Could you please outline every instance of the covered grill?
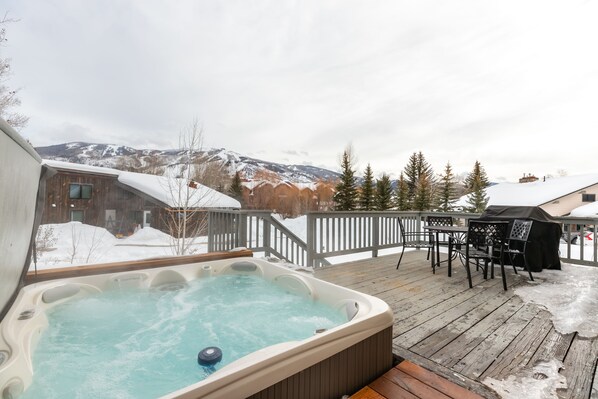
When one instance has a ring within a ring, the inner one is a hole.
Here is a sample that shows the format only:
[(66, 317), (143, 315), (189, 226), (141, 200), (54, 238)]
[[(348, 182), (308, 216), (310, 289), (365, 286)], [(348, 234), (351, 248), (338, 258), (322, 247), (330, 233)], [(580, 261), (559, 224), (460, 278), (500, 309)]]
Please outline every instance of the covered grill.
[[(559, 244), (562, 231), (559, 223), (555, 222), (551, 215), (539, 207), (529, 206), (489, 206), (480, 217), (481, 220), (489, 220), (496, 221), (501, 220), (510, 222), (509, 229), (515, 219), (528, 220), (533, 220), (533, 223), (525, 253), (529, 267), (532, 272), (539, 272), (543, 269), (561, 269), (559, 253)], [(515, 259), (516, 266), (523, 266), (522, 256)], [(511, 263), (507, 256), (504, 263)]]

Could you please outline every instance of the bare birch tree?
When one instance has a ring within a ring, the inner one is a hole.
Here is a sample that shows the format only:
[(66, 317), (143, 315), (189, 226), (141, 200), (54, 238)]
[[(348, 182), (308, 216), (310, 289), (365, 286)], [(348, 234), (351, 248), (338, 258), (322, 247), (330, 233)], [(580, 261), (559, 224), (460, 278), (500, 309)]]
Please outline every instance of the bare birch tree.
[[(6, 83), (11, 73), (10, 59), (6, 58), (0, 56), (0, 117), (6, 120), (6, 122), (17, 130), (19, 130), (25, 126), (29, 118), (22, 114), (13, 111), (13, 108), (18, 107), (21, 102), (17, 95), (19, 89), (12, 89), (7, 86)], [(6, 25), (11, 22), (16, 22), (16, 20), (8, 18), (7, 13), (0, 19), (0, 47), (7, 41), (6, 34)]]
[(167, 174), (167, 194), (169, 198), (171, 208), (166, 211), (165, 221), (172, 239), (172, 250), (175, 255), (191, 254), (197, 251), (198, 238), (207, 230), (207, 216), (205, 208), (211, 201), (212, 192), (198, 182), (197, 172), (202, 169), (197, 167), (196, 160), (202, 148), (203, 136), (203, 130), (196, 118), (191, 124), (182, 130), (179, 135), (179, 147), (181, 151), (180, 163), (171, 167)]

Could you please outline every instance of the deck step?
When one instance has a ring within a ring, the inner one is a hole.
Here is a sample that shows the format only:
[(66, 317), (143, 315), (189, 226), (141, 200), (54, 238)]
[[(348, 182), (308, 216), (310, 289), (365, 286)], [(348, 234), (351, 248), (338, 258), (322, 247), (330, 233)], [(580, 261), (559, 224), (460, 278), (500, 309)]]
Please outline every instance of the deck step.
[(411, 362), (404, 360), (379, 378), (350, 397), (350, 399), (400, 399), (404, 398), (413, 399), (483, 399), (483, 397), (476, 394), (437, 375)]

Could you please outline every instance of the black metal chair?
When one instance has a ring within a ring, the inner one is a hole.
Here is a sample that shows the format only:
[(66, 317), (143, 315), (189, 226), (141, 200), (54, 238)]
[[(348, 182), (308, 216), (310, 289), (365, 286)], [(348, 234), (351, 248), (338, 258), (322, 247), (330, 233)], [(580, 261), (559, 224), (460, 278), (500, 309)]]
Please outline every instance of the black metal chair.
[(497, 221), (489, 221), (469, 220), (467, 237), (465, 242), (458, 242), (456, 250), (465, 256), (465, 266), (468, 279), (469, 287), (473, 288), (470, 267), (470, 261), (475, 260), (477, 270), (480, 266), (480, 260), (484, 260), (483, 270), (484, 278), (487, 279), (488, 265), (490, 262), (491, 268), (491, 278), (494, 278), (494, 262), (499, 260), (501, 267), (501, 272), (503, 283), (503, 288), (507, 291), (506, 277), (504, 269), (503, 254), (505, 246), (509, 222)]
[[(453, 218), (450, 216), (427, 216), (426, 221), (427, 226), (453, 226)], [(446, 234), (444, 234), (441, 240), (439, 233), (435, 239), (437, 254), (438, 255), (439, 245), (448, 246), (449, 244), (448, 238)], [(429, 259), (430, 254), (430, 250), (428, 250), (428, 255), (427, 259)], [(435, 261), (439, 264), (439, 258)]]
[[(398, 220), (402, 243), (403, 244), (401, 253), (396, 268), (398, 270), (400, 264), (405, 250), (405, 248), (428, 249), (428, 258), (430, 253), (434, 249), (432, 240), (430, 238), (430, 233), (417, 231), (409, 232), (406, 231), (402, 221), (399, 217)], [(435, 269), (433, 264), (433, 271), (435, 274)]]
[(515, 273), (517, 273), (515, 262), (518, 256), (522, 257), (523, 268), (528, 272), (531, 281), (535, 281), (527, 262), (526, 255), (526, 251), (529, 235), (530, 234), (533, 222), (532, 220), (526, 220), (514, 219), (512, 227), (504, 250), (504, 254), (508, 254), (510, 262), (514, 269)]

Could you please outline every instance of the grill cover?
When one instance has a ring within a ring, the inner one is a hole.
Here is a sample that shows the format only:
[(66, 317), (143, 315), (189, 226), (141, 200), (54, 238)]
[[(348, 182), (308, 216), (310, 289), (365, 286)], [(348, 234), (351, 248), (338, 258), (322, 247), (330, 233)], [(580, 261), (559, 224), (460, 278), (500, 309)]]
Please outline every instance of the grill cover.
[[(510, 222), (509, 231), (515, 219), (529, 220), (533, 220), (533, 224), (529, 236), (525, 255), (527, 259), (529, 268), (533, 272), (539, 272), (543, 269), (561, 269), (559, 250), (560, 237), (562, 233), (560, 224), (554, 221), (551, 215), (539, 207), (527, 206), (489, 206), (480, 217), (481, 220), (490, 220), (494, 221), (501, 220)], [(521, 256), (517, 256), (514, 263), (518, 266), (523, 266), (523, 260)], [(505, 262), (509, 265), (510, 261), (506, 255)]]

